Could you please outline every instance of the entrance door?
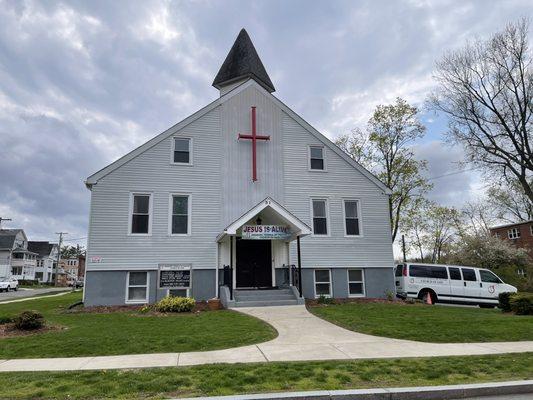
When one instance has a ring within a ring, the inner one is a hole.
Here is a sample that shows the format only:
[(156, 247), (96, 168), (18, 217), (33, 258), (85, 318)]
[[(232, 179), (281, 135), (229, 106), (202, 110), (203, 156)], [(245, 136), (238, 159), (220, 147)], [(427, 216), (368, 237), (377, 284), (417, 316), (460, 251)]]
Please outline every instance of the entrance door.
[(246, 240), (237, 238), (236, 245), (236, 287), (253, 287), (257, 288), (264, 287), (272, 287), (271, 240)]

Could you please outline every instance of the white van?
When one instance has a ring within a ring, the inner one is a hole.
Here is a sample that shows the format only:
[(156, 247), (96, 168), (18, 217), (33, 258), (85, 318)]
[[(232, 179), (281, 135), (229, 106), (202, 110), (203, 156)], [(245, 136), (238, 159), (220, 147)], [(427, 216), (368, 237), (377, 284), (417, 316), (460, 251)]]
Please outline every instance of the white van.
[(517, 288), (504, 283), (499, 277), (489, 270), (464, 266), (412, 263), (397, 265), (395, 275), (397, 296), (401, 298), (417, 298), (427, 302), (430, 295), (432, 303), (440, 302), (445, 303), (476, 304), (482, 307), (495, 307), (498, 303), (498, 294), (504, 292), (517, 292)]

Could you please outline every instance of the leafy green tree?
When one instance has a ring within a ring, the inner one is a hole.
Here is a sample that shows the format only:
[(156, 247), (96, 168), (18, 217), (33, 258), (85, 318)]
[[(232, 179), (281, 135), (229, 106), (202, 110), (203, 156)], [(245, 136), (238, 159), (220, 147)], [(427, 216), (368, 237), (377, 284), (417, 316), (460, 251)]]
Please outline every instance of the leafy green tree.
[(61, 252), (61, 258), (76, 258), (81, 255), (85, 255), (85, 250), (83, 246), (77, 245), (75, 246), (71, 245), (67, 245), (62, 247)]
[(417, 160), (411, 147), (414, 142), (425, 135), (425, 128), (418, 118), (418, 109), (410, 105), (403, 99), (397, 98), (395, 104), (385, 105), (378, 105), (368, 123), (365, 131), (355, 130), (350, 134), (339, 137), (336, 144), (349, 155), (379, 178), (382, 182), (392, 190), (392, 194), (389, 198), (389, 214), (391, 225), (391, 232), (393, 243), (396, 238), (403, 219), (410, 209), (416, 208), (418, 204), (432, 186), (423, 175), (427, 168), (427, 162), (423, 160)]

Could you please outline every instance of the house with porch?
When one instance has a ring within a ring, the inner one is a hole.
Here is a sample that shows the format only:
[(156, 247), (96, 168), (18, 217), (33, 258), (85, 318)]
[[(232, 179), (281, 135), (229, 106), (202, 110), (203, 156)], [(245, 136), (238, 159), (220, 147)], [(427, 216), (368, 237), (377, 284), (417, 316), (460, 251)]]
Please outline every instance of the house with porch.
[(338, 298), (361, 297), (381, 298), (394, 289), (393, 258), (388, 209), (389, 189), (275, 96), (275, 88), (247, 33), (242, 29), (213, 82), (220, 96), (206, 106), (91, 176), (85, 182), (91, 194), (84, 300), (86, 306), (152, 303), (168, 295), (190, 296), (198, 300), (220, 298), (226, 306), (302, 303), (303, 298), (333, 297)]
[(0, 229), (0, 277), (12, 277), (19, 280), (35, 280), (36, 263), (37, 253), (33, 252), (28, 249), (28, 240), (26, 235), (22, 229)]
[(54, 283), (54, 274), (56, 274), (58, 245), (47, 241), (28, 241), (28, 250), (37, 254), (36, 258), (35, 279), (42, 283)]

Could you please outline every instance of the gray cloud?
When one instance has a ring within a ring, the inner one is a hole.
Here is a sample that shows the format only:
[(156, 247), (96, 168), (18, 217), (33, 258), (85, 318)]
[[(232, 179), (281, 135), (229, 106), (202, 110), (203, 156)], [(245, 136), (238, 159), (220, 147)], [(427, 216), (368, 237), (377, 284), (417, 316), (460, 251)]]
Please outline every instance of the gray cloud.
[[(283, 101), (331, 138), (364, 123), (375, 106), (401, 96), (420, 106), (433, 84), (431, 73), (434, 61), (446, 49), (461, 45), (471, 35), (487, 35), (508, 21), (532, 12), (528, 1), (488, 2), (482, 1), (403, 2), (373, 1), (340, 1), (311, 4), (306, 1), (241, 1), (207, 2), (130, 1), (16, 2), (0, 0), (0, 215), (14, 218), (12, 226), (22, 226), (33, 239), (53, 239), (55, 230), (68, 230), (73, 238), (86, 236), (89, 193), (82, 184), (84, 178), (216, 98), (218, 93), (209, 85), (240, 28), (247, 28)], [(417, 154), (430, 160), (430, 174), (440, 174), (461, 157), (460, 150), (444, 151), (436, 144), (440, 131), (429, 126), (429, 142), (418, 146)], [(476, 190), (476, 176), (468, 174), (439, 180), (432, 195), (450, 204), (456, 204)]]

